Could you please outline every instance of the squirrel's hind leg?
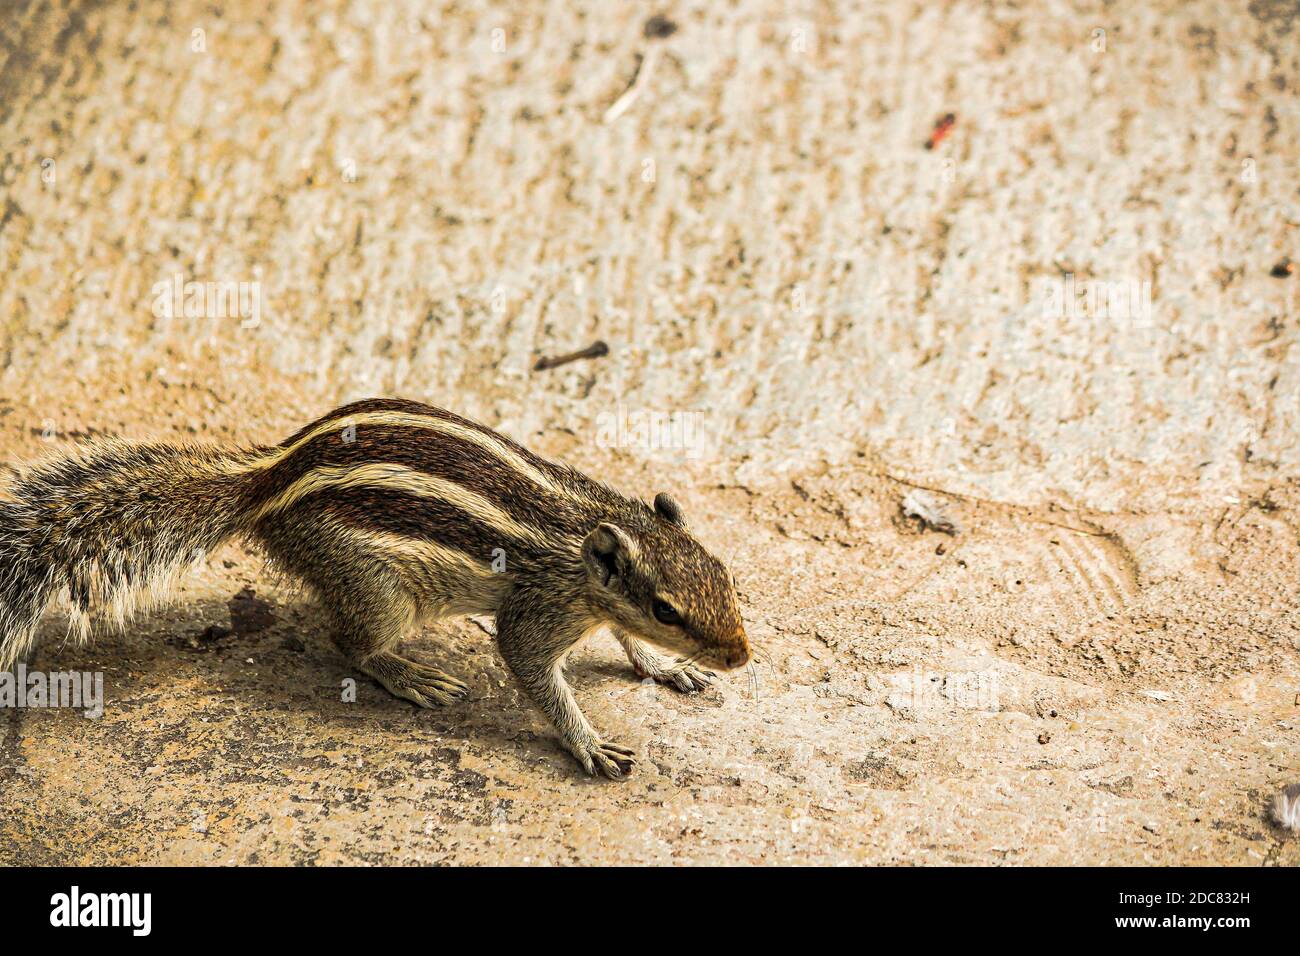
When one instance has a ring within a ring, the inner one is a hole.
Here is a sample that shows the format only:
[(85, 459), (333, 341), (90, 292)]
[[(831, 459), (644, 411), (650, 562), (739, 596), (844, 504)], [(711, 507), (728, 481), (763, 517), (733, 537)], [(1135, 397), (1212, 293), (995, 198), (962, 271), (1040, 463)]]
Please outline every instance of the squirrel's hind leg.
[(434, 667), (408, 660), (391, 650), (412, 627), (416, 615), (414, 601), (396, 581), (372, 581), (369, 590), (358, 593), (355, 588), (345, 594), (335, 590), (325, 600), (333, 626), (332, 636), (336, 645), (357, 669), (373, 678), (394, 695), (423, 707), (447, 705), (465, 697), (469, 689), (464, 683)]
[(392, 653), (381, 652), (358, 664), (358, 669), (375, 679), (395, 696), (411, 701), (422, 707), (446, 706), (464, 698), (468, 693), (467, 685), (453, 677), (433, 667), (404, 659)]
[(386, 568), (368, 565), (363, 567), (302, 568), (312, 581), (329, 617), (334, 644), (356, 669), (377, 680), (392, 695), (426, 708), (453, 704), (469, 692), (468, 686), (435, 667), (410, 661), (393, 653), (393, 648), (415, 625), (417, 614), (416, 600), (401, 579)]
[(263, 528), (263, 542), (277, 562), (306, 581), (322, 603), (330, 623), (332, 640), (354, 668), (375, 679), (393, 695), (424, 707), (451, 704), (468, 693), (467, 685), (433, 667), (407, 660), (392, 652), (399, 641), (413, 630), (418, 616), (418, 602), (406, 581), (381, 554), (348, 553), (345, 547), (321, 548), (321, 540), (329, 541), (328, 533), (317, 528), (279, 523)]

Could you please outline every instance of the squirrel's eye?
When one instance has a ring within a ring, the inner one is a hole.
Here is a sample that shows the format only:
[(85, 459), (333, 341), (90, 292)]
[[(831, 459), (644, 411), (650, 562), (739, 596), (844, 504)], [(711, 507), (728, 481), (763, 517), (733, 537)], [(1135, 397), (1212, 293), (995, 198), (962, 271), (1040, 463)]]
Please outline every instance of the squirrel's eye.
[(655, 617), (658, 621), (666, 625), (675, 625), (680, 623), (681, 619), (677, 611), (669, 604), (661, 600), (656, 599), (653, 603), (652, 610)]

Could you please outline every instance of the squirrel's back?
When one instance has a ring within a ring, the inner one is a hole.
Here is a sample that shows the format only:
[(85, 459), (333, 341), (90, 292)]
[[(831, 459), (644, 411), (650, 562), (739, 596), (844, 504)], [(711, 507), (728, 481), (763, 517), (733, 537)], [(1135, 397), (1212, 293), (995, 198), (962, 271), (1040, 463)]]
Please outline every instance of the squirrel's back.
[(405, 400), (379, 399), (345, 405), (308, 425), (280, 445), (257, 456), (249, 467), (247, 489), (257, 520), (304, 510), (335, 516), (346, 524), (378, 532), (421, 536), (442, 535), (441, 541), (469, 554), (486, 554), (503, 545), (520, 551), (549, 550), (590, 530), (593, 521), (651, 514), (648, 508), (569, 468), (546, 460), (495, 431), (441, 409)]

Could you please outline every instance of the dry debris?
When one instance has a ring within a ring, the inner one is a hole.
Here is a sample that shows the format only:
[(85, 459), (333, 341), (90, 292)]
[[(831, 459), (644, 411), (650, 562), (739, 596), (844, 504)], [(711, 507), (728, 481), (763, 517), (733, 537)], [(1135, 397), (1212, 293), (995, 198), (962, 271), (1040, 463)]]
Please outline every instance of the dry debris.
[(959, 534), (961, 529), (958, 523), (946, 514), (942, 505), (930, 493), (920, 490), (914, 489), (903, 498), (901, 506), (904, 515), (909, 518), (918, 519), (924, 527), (953, 535)]

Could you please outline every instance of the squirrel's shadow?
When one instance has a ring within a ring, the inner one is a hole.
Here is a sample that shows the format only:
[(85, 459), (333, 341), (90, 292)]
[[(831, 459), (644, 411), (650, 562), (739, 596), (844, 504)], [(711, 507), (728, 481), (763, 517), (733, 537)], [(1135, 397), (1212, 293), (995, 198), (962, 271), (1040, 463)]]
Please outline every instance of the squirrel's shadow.
[[(236, 735), (250, 745), (262, 746), (277, 729), (308, 714), (315, 747), (323, 741), (346, 747), (350, 739), (370, 750), (377, 740), (426, 748), (432, 743), (471, 740), (486, 751), (513, 752), (528, 759), (554, 758), (563, 753), (554, 732), (518, 689), (495, 648), (495, 638), (469, 620), (455, 619), (426, 626), (398, 647), (403, 656), (437, 666), (470, 685), (469, 696), (451, 706), (423, 709), (396, 697), (350, 665), (329, 638), (325, 617), (308, 601), (272, 605), (244, 592), (229, 600), (177, 603), (139, 614), (119, 629), (98, 621), (88, 644), (65, 640), (66, 617), (55, 612), (45, 622), (28, 670), (100, 672), (104, 673), (103, 714), (118, 723), (134, 711), (174, 708), (186, 721), (168, 720), (171, 736), (186, 737), (184, 722), (192, 719), (196, 738), (202, 725), (244, 721), (251, 730)], [(630, 667), (588, 657), (570, 669), (580, 690), (619, 679), (636, 684)], [(301, 723), (294, 723), (293, 738), (302, 738)]]

